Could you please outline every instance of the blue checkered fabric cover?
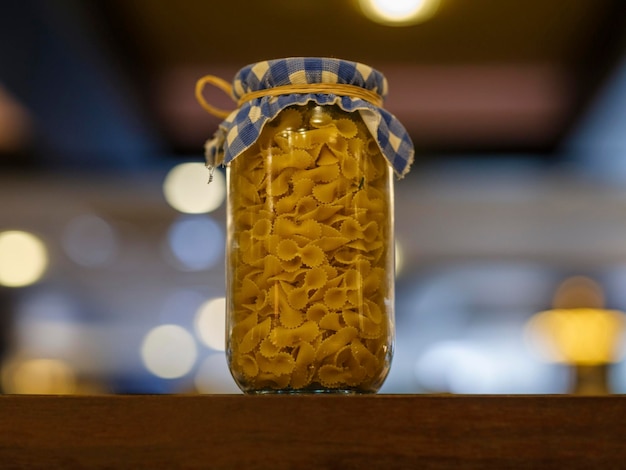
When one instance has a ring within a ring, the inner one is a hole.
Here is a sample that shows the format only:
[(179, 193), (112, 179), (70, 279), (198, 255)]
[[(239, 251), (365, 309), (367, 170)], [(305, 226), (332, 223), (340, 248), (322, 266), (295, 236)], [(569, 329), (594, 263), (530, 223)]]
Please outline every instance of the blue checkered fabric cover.
[[(359, 112), (372, 135), (376, 137), (382, 153), (389, 161), (398, 176), (402, 177), (408, 172), (414, 156), (414, 147), (404, 127), (392, 114), (362, 99), (330, 94), (312, 93), (310, 94), (292, 94), (273, 97), (267, 96), (254, 99), (243, 104), (229, 115), (220, 125), (213, 139), (209, 140), (205, 145), (207, 165), (213, 167), (222, 164), (227, 164), (251, 146), (257, 139), (266, 123), (273, 119), (286, 107), (294, 105), (304, 105), (312, 101), (320, 105), (336, 104), (344, 110), (350, 112)], [(366, 65), (349, 61), (331, 58), (288, 58), (260, 62), (246, 66), (237, 73), (233, 82), (233, 95), (238, 99), (246, 93), (291, 84), (332, 83), (351, 84), (376, 92), (384, 98), (387, 93), (387, 81), (381, 73)]]

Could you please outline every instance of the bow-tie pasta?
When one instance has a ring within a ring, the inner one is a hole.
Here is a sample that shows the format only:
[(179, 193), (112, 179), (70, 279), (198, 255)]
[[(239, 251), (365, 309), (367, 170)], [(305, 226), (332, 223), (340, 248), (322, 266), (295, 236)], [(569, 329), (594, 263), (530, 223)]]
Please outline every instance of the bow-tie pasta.
[(362, 120), (331, 106), (311, 106), (288, 108), (265, 127), (259, 139), (250, 149), (229, 164), (229, 238), (228, 275), (232, 290), (228, 307), (228, 353), (231, 372), (245, 392), (314, 392), (319, 391), (376, 392), (387, 374), (391, 357), (393, 318), (393, 279), (391, 176), (389, 166)]

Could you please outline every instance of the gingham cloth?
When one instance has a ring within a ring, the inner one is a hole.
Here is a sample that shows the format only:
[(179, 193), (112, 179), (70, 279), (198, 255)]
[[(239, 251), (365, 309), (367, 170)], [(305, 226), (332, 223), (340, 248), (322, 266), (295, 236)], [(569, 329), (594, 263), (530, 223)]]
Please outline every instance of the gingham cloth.
[[(383, 155), (387, 158), (398, 176), (402, 177), (408, 172), (414, 157), (414, 147), (406, 130), (394, 116), (385, 110), (362, 99), (323, 93), (281, 95), (274, 97), (266, 96), (253, 99), (244, 103), (224, 120), (213, 138), (206, 143), (205, 150), (207, 165), (213, 167), (222, 164), (227, 164), (246, 150), (257, 140), (265, 124), (274, 118), (286, 107), (294, 105), (304, 105), (311, 101), (321, 105), (335, 104), (347, 112), (359, 112), (368, 129), (376, 138)], [(233, 95), (238, 100), (246, 93), (290, 84), (335, 83), (355, 85), (378, 93), (384, 99), (387, 93), (387, 81), (381, 73), (366, 65), (349, 61), (331, 58), (286, 58), (255, 63), (242, 68), (236, 75), (233, 82)]]

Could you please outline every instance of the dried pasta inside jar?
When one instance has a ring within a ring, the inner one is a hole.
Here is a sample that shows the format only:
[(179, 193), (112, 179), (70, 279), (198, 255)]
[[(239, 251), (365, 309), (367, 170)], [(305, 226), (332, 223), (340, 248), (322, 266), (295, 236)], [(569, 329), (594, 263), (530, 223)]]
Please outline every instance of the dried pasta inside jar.
[(393, 223), (392, 169), (358, 113), (349, 113), (333, 105), (311, 104), (286, 108), (267, 124), (254, 144), (229, 164), (227, 282), (231, 292), (227, 308), (227, 352), (230, 369), (239, 386), (246, 392), (376, 392), (389, 371), (393, 342)]

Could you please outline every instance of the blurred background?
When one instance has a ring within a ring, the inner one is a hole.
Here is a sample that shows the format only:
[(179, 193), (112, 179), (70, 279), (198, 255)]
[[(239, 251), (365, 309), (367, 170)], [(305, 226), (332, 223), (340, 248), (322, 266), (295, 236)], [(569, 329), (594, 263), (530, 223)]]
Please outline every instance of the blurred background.
[[(0, 392), (10, 393), (239, 393), (226, 368), (223, 346), (225, 212), (222, 169), (208, 187), (202, 147), (220, 123), (194, 100), (195, 81), (209, 73), (230, 81), (238, 69), (255, 61), (292, 56), (332, 56), (366, 63), (386, 74), (391, 90), (385, 106), (408, 128), (418, 153), (410, 175), (396, 183), (397, 288), (396, 297), (397, 344), (392, 371), (381, 393), (626, 393), (622, 310), (626, 310), (626, 3), (621, 0), (381, 0), (369, 3), (364, 0), (176, 0), (0, 0)], [(218, 107), (234, 107), (220, 91), (208, 92)]]

